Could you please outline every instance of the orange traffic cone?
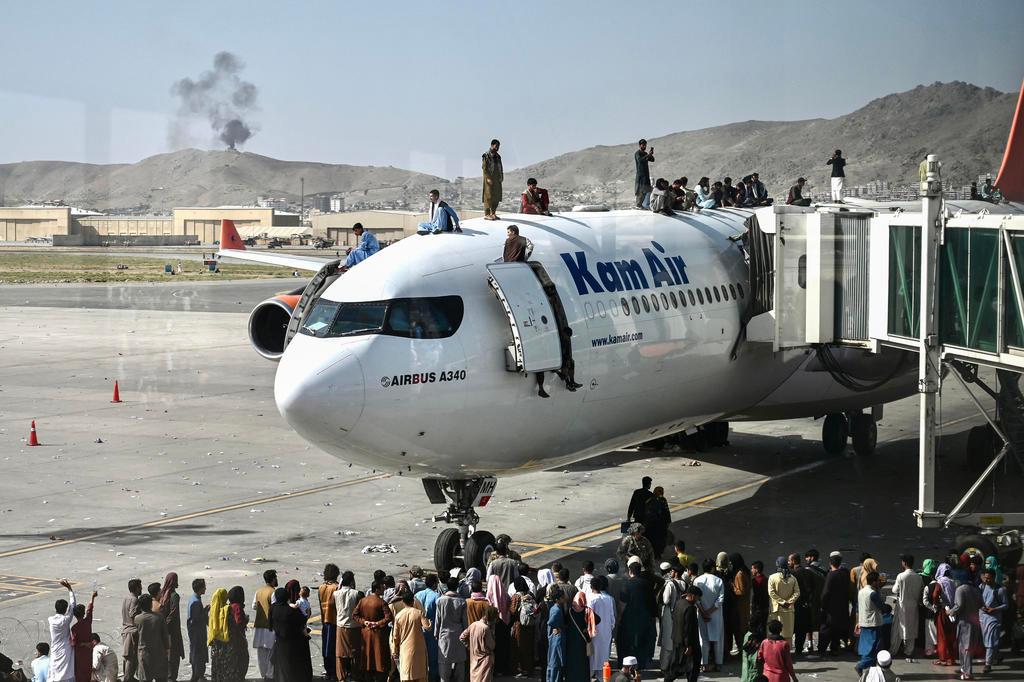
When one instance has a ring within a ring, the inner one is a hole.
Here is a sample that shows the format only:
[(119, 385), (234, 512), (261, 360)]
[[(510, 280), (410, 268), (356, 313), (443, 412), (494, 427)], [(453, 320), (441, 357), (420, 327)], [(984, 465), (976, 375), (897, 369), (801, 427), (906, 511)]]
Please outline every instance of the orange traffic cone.
[(33, 420), (31, 424), (30, 436), (28, 444), (30, 446), (39, 446), (40, 444), (38, 440), (35, 421)]
[(114, 392), (113, 393), (113, 398), (110, 403), (120, 403), (122, 402), (119, 396), (119, 387), (118, 382), (119, 381), (115, 380)]

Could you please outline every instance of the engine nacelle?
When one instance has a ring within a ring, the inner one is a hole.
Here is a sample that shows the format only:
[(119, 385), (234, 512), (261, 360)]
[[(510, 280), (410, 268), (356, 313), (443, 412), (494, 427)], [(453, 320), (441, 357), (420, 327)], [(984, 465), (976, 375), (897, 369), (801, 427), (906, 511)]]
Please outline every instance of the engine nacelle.
[(279, 294), (258, 304), (251, 312), (248, 323), (248, 332), (250, 342), (256, 351), (263, 357), (277, 362), (284, 353), (287, 328), (292, 314), (302, 295), (286, 294)]

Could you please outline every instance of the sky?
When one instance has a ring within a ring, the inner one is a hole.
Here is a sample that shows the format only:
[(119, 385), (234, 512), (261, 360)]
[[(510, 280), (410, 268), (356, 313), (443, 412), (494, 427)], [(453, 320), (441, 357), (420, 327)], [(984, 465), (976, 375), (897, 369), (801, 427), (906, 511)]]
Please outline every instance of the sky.
[(185, 76), (198, 81), (220, 51), (230, 51), (245, 64), (240, 77), (258, 87), (257, 107), (246, 119), (256, 132), (242, 149), (280, 159), (403, 167), (449, 178), (479, 174), (480, 155), (494, 136), (501, 139), (506, 168), (522, 166), (577, 149), (746, 120), (790, 120), (843, 115), (878, 97), (934, 82), (960, 80), (1005, 91), (1019, 90), (1024, 73), (1024, 0), (731, 1), (726, 12), (719, 3), (680, 1), (655, 4), (605, 0), (534, 2), (435, 0), (431, 2), (286, 2), (198, 1), (3, 2), (4, 59), (0, 60), (0, 163), (30, 160), (130, 163), (183, 146), (223, 149), (204, 117), (178, 117), (180, 103), (171, 86)]

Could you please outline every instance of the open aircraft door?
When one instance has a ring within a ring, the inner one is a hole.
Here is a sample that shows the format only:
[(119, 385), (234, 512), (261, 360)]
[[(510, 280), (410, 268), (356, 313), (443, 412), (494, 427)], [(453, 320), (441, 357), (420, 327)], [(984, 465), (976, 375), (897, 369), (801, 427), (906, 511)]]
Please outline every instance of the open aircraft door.
[(537, 372), (558, 369), (562, 366), (562, 350), (558, 322), (551, 296), (557, 297), (553, 286), (547, 291), (534, 267), (526, 262), (491, 263), (486, 266), (489, 273), (488, 282), (501, 303), (510, 323), (513, 343), (506, 354), (506, 370), (517, 372)]

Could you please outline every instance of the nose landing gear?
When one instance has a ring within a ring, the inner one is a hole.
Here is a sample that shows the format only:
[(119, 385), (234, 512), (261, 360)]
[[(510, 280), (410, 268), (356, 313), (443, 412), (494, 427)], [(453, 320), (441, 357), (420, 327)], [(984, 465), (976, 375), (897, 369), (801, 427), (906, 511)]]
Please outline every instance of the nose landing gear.
[(480, 519), (474, 508), (486, 506), (496, 487), (497, 479), (490, 477), (477, 479), (449, 480), (423, 479), (424, 487), (430, 501), (435, 504), (449, 503), (446, 512), (433, 516), (433, 520), (456, 524), (456, 528), (443, 529), (436, 540), (434, 550), (434, 565), (439, 574), (446, 575), (455, 567), (485, 569), (495, 544), (495, 536), (491, 533), (477, 528)]

